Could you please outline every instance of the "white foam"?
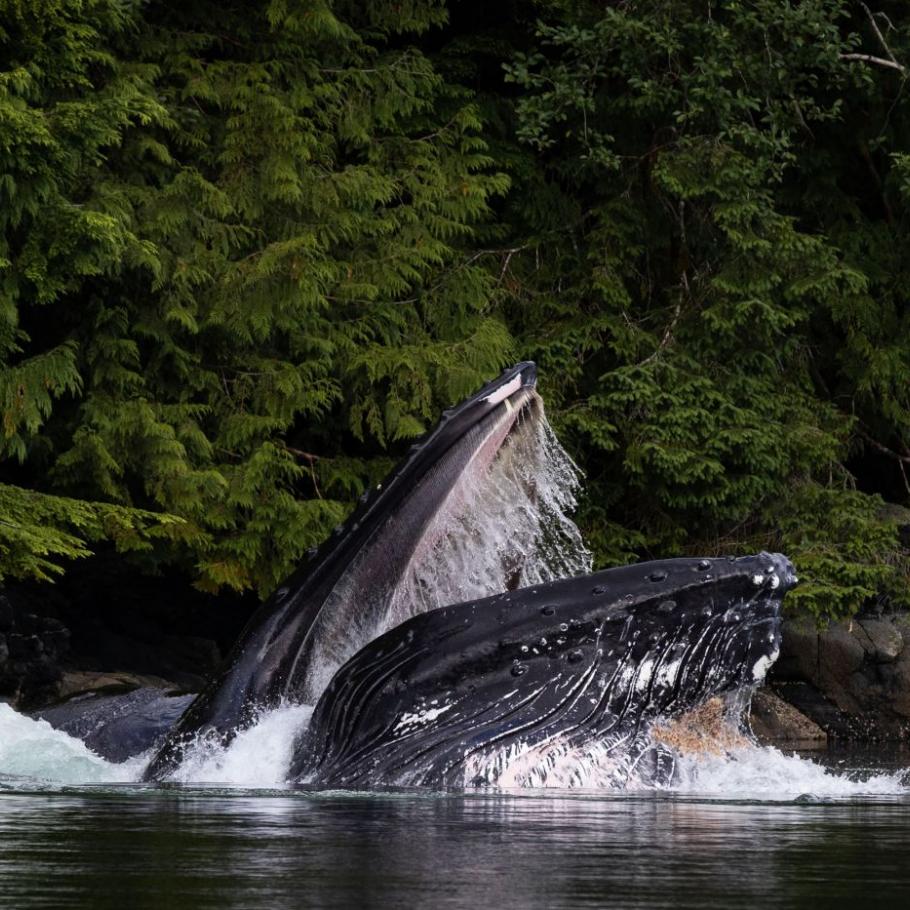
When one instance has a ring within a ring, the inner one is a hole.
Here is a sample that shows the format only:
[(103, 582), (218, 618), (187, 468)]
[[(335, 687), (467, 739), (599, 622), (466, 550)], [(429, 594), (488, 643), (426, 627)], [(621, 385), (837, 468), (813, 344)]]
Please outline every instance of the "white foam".
[(630, 739), (591, 741), (573, 749), (558, 738), (532, 748), (519, 740), (500, 750), (470, 756), (466, 765), (465, 781), (469, 783), (479, 777), (502, 789), (594, 789), (642, 793), (665, 792), (724, 799), (754, 799), (764, 801), (790, 801), (803, 796), (819, 799), (910, 795), (910, 769), (889, 772), (827, 767), (803, 756), (787, 754), (773, 747), (748, 744), (717, 752), (692, 752), (678, 757), (675, 772), (670, 782), (655, 782), (652, 765), (646, 760), (641, 768), (629, 764)]
[[(67, 785), (137, 782), (140, 778), (150, 755), (142, 755), (122, 763), (109, 762), (91, 751), (82, 741), (52, 727), (48, 722), (21, 715), (5, 704), (0, 704), (0, 783), (16, 786), (39, 782)], [(215, 783), (246, 787), (276, 787), (286, 784), (295, 736), (306, 727), (313, 709), (309, 706), (283, 706), (265, 713), (254, 726), (238, 734), (228, 746), (203, 738), (188, 750), (186, 759), (170, 779), (182, 783)]]
[(137, 780), (145, 763), (144, 757), (119, 764), (106, 761), (87, 748), (83, 742), (51, 727), (46, 721), (33, 719), (16, 712), (8, 705), (0, 703), (0, 782), (4, 779), (29, 782), (52, 782), (58, 784), (72, 784), (128, 782)]
[(856, 770), (835, 770), (800, 756), (784, 753), (773, 747), (756, 745), (741, 748), (722, 755), (704, 755), (683, 757), (678, 766), (678, 780), (669, 788), (677, 792), (731, 798), (753, 798), (763, 800), (790, 800), (802, 796), (821, 798), (835, 798), (910, 794), (906, 770), (884, 773)]
[(187, 750), (185, 760), (168, 779), (183, 783), (216, 783), (247, 787), (280, 787), (286, 783), (296, 737), (308, 724), (313, 708), (307, 705), (287, 705), (264, 713), (253, 726), (237, 734), (226, 748), (218, 741), (202, 737)]

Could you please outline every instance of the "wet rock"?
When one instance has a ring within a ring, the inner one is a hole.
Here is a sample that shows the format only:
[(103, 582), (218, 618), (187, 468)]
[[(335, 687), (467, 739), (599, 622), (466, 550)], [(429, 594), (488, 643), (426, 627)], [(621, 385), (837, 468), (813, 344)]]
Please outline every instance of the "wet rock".
[(36, 613), (20, 611), (15, 620), (15, 627), (21, 634), (30, 635), (37, 633), (41, 627), (41, 619)]
[(854, 739), (862, 732), (862, 728), (853, 723), (851, 715), (842, 711), (811, 683), (801, 682), (793, 682), (775, 683), (772, 688), (774, 694), (808, 718), (833, 739)]
[(815, 621), (810, 617), (789, 617), (785, 620), (780, 656), (774, 667), (774, 678), (785, 681), (796, 681), (813, 679), (818, 675), (819, 653), (819, 630)]
[(884, 665), (881, 669), (890, 693), (892, 711), (910, 721), (910, 660), (902, 660), (893, 664)]
[(843, 680), (862, 666), (866, 655), (865, 650), (850, 626), (843, 623), (836, 623), (818, 637), (818, 670), (820, 678), (828, 677), (834, 680)]
[(41, 637), (45, 652), (55, 657), (61, 656), (68, 650), (70, 637), (68, 630), (63, 629), (45, 632)]
[(14, 661), (23, 662), (39, 658), (44, 651), (40, 640), (37, 635), (14, 632), (8, 635), (7, 639), (10, 658)]
[(122, 672), (69, 671), (62, 674), (58, 683), (55, 694), (58, 701), (69, 700), (82, 695), (103, 693), (108, 694), (125, 693), (142, 688), (154, 689), (171, 692), (183, 691), (183, 687), (176, 683), (154, 675)]
[(858, 623), (854, 623), (852, 631), (868, 656), (874, 657), (876, 653), (876, 646), (863, 627)]
[(68, 650), (68, 630), (58, 619), (38, 613), (31, 602), (19, 602), (4, 592), (0, 594), (0, 696), (18, 704), (22, 701), (22, 692), (35, 693), (38, 698), (44, 698), (59, 675), (58, 658)]
[(910, 731), (910, 650), (904, 646), (910, 635), (910, 616), (900, 614), (892, 617), (864, 616), (832, 624), (826, 629), (817, 629), (811, 619), (787, 619), (784, 624), (781, 659), (768, 678), (778, 694), (836, 739), (881, 741), (904, 738)]
[(875, 660), (884, 663), (893, 662), (900, 656), (904, 649), (904, 640), (900, 631), (891, 622), (878, 619), (858, 619), (856, 623), (860, 629), (868, 638), (872, 646), (872, 652)]
[(221, 661), (221, 653), (214, 639), (198, 636), (166, 636), (164, 643), (173, 659), (180, 661), (183, 665), (194, 668), (196, 674), (205, 679), (217, 670)]
[(770, 689), (765, 688), (756, 692), (753, 698), (750, 721), (753, 732), (762, 744), (781, 745), (798, 748), (826, 748), (828, 740), (827, 733), (815, 722)]

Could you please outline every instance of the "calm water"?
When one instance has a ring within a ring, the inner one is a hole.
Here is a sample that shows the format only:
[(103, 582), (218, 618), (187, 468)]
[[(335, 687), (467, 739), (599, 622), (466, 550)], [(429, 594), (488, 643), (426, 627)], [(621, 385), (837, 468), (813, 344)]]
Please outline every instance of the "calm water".
[(0, 906), (7, 908), (128, 908), (467, 907), (732, 907), (906, 906), (910, 890), (910, 796), (903, 792), (850, 796), (738, 799), (677, 793), (611, 796), (601, 793), (539, 792), (448, 794), (407, 793), (359, 794), (123, 786), (29, 789), (9, 780), (0, 788)]

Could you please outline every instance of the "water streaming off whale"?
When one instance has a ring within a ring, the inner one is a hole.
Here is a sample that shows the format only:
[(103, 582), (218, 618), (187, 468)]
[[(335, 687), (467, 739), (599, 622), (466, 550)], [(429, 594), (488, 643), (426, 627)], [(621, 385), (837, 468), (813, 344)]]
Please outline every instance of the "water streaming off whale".
[[(368, 642), (411, 617), (445, 605), (484, 597), (509, 589), (590, 573), (593, 560), (572, 517), (581, 483), (580, 472), (558, 440), (546, 418), (541, 398), (529, 391), (503, 441), (497, 440), (486, 458), (483, 445), (451, 487), (391, 589), (363, 589), (363, 565), (376, 557), (367, 547), (357, 558), (355, 564), (331, 593), (314, 628), (305, 700), (314, 703), (339, 667)], [(431, 484), (437, 481), (431, 473), (423, 482)], [(408, 519), (405, 513), (391, 521)], [(345, 607), (356, 602), (356, 611)]]

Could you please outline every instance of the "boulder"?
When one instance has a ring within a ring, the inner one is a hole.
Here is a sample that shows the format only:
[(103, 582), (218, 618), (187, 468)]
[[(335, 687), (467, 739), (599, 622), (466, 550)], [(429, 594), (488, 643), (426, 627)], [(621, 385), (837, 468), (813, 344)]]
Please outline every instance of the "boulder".
[(805, 749), (826, 748), (828, 741), (828, 735), (820, 726), (770, 689), (764, 688), (756, 692), (753, 698), (750, 721), (753, 732), (761, 743), (765, 744)]
[(56, 688), (56, 700), (63, 701), (87, 694), (110, 694), (125, 693), (142, 688), (162, 690), (168, 692), (184, 691), (181, 686), (173, 682), (154, 675), (123, 672), (65, 671), (61, 676)]
[(789, 617), (785, 619), (780, 655), (773, 669), (775, 678), (784, 681), (796, 681), (813, 679), (818, 675), (819, 653), (819, 631), (816, 621), (810, 617)]
[(892, 740), (904, 738), (910, 731), (910, 650), (904, 646), (910, 633), (910, 618), (905, 613), (892, 616), (864, 616), (831, 624), (825, 629), (818, 629), (810, 618), (785, 619), (781, 658), (768, 676), (775, 692), (834, 738), (856, 740)]
[(881, 663), (895, 662), (904, 650), (904, 640), (900, 630), (893, 623), (880, 619), (871, 619), (859, 618), (856, 623), (869, 640), (872, 646), (872, 655), (875, 660)]

